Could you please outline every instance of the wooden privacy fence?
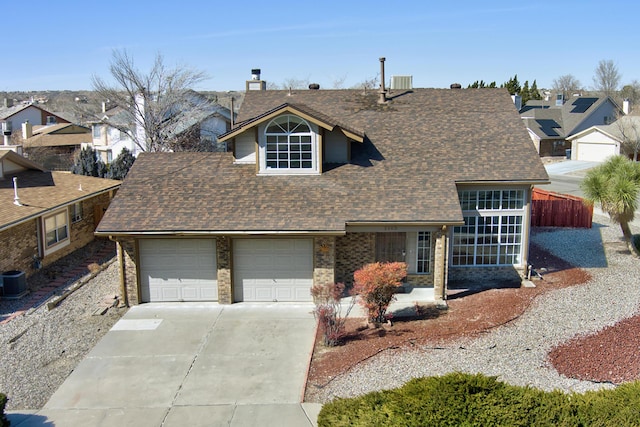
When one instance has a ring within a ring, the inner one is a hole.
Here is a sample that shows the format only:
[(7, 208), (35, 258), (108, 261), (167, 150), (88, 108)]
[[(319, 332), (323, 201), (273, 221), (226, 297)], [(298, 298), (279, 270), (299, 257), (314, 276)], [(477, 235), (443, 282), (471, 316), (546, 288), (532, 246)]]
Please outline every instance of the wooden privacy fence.
[(582, 198), (538, 189), (534, 188), (532, 196), (531, 223), (532, 226), (570, 227), (581, 228), (591, 228), (592, 224), (593, 210), (593, 206), (589, 206), (585, 205)]

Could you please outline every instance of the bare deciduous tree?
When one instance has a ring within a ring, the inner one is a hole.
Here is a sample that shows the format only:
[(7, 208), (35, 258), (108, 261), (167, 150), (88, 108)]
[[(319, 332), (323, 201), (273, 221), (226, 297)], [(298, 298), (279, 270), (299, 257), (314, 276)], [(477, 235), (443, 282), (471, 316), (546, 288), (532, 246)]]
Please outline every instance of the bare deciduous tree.
[(561, 92), (566, 100), (574, 93), (582, 91), (582, 87), (580, 81), (571, 74), (566, 74), (568, 75), (563, 75), (553, 80), (553, 89), (557, 92)]
[(601, 92), (606, 96), (614, 96), (617, 91), (621, 77), (617, 67), (612, 60), (601, 60), (595, 70), (595, 74), (593, 78), (594, 87), (597, 91)]
[(193, 118), (202, 117), (213, 108), (213, 103), (205, 97), (194, 92), (190, 89), (207, 78), (203, 72), (184, 66), (169, 67), (165, 64), (162, 56), (157, 54), (153, 65), (147, 73), (142, 72), (136, 68), (133, 58), (125, 51), (114, 51), (109, 69), (114, 84), (110, 83), (99, 77), (93, 76), (93, 89), (101, 99), (124, 108), (131, 116), (127, 123), (103, 120), (106, 124), (123, 132), (130, 136), (141, 151), (181, 151), (186, 149), (196, 151), (209, 151), (209, 144), (203, 143), (196, 135), (185, 139), (183, 133), (193, 128)]
[(640, 116), (621, 116), (615, 121), (614, 125), (621, 140), (622, 147), (624, 152), (633, 156), (633, 160), (637, 162), (640, 151)]

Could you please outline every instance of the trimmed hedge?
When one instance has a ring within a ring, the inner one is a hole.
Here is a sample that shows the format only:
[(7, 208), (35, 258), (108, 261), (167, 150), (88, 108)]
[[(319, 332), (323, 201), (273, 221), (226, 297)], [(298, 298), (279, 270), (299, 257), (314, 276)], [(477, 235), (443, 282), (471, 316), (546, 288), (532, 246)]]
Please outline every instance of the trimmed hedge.
[(0, 393), (0, 427), (8, 427), (10, 424), (9, 420), (6, 418), (5, 411), (5, 407), (8, 399), (7, 398), (5, 394)]
[(361, 397), (349, 399), (337, 399), (323, 406), (318, 418), (318, 426), (468, 426), (596, 426), (640, 426), (640, 382), (625, 384), (614, 389), (582, 394), (566, 394), (560, 391), (546, 392), (529, 387), (512, 386), (481, 374), (452, 373), (445, 376), (413, 379), (398, 389), (370, 393)]

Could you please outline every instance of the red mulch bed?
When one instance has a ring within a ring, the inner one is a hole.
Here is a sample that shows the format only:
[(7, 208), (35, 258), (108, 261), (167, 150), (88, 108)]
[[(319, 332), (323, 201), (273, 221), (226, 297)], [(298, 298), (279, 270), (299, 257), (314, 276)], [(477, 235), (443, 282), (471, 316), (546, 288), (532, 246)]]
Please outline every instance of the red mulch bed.
[[(319, 333), (317, 337), (308, 376), (306, 398), (313, 402), (313, 390), (324, 386), (333, 378), (348, 371), (352, 367), (387, 349), (402, 348), (410, 348), (417, 345), (429, 345), (436, 346), (450, 340), (476, 335), (516, 319), (528, 308), (536, 297), (550, 290), (582, 284), (590, 280), (591, 276), (583, 270), (573, 267), (565, 261), (532, 244), (530, 250), (530, 264), (548, 269), (541, 280), (535, 280), (536, 288), (510, 288), (490, 289), (473, 292), (463, 292), (457, 295), (450, 292), (447, 310), (441, 310), (431, 307), (425, 309), (421, 316), (406, 320), (395, 320), (393, 325), (378, 329), (366, 327), (365, 319), (348, 319), (346, 326), (346, 336), (342, 345), (331, 348), (324, 347)], [(561, 372), (573, 378), (571, 371)], [(640, 336), (639, 329), (635, 335)]]
[(582, 337), (577, 337), (564, 344), (557, 347), (549, 354), (549, 359), (558, 372), (568, 377), (599, 382), (610, 382), (616, 384), (634, 381), (640, 379), (640, 316), (637, 315), (622, 321), (595, 334)]

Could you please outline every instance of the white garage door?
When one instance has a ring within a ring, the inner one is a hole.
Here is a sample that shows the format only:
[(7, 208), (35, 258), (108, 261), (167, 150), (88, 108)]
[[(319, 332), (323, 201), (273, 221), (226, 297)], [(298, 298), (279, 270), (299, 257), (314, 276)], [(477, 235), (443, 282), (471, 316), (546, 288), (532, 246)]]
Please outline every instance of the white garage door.
[(233, 244), (234, 260), (234, 301), (260, 301), (264, 302), (281, 301), (311, 301), (310, 289), (313, 283), (313, 244), (311, 239), (236, 239)]
[(615, 145), (611, 144), (578, 143), (578, 151), (577, 160), (588, 161), (595, 161), (602, 162), (608, 157), (615, 155)]
[(141, 298), (142, 302), (177, 301), (218, 301), (216, 259), (215, 239), (145, 239), (139, 241), (140, 258)]

